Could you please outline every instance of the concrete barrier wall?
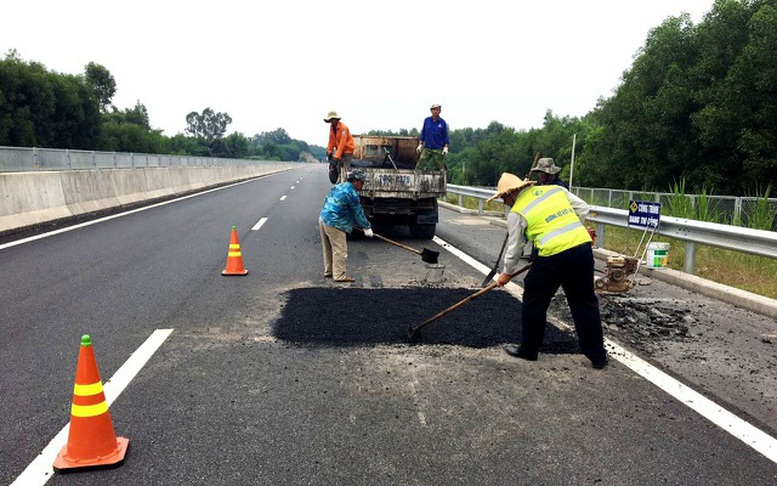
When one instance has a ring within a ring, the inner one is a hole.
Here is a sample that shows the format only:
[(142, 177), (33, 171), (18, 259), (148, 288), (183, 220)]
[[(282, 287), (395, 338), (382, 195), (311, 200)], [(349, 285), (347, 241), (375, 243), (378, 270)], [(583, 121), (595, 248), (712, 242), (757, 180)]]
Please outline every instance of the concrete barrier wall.
[(0, 173), (0, 233), (38, 224), (158, 198), (191, 192), (222, 184), (241, 180), (299, 167), (300, 163), (279, 162), (245, 165), (231, 165), (200, 167), (172, 167), (129, 169), (78, 170), (73, 171)]

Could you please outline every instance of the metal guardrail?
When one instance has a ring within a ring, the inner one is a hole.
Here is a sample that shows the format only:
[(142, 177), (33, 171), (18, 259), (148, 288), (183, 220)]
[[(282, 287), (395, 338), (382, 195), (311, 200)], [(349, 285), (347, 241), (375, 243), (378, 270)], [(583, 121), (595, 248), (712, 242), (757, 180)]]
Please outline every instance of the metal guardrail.
[(777, 212), (777, 198), (770, 198), (747, 196), (731, 196), (707, 194), (692, 194), (680, 195), (664, 192), (648, 192), (602, 188), (572, 187), (571, 191), (591, 204), (609, 207), (627, 207), (630, 200), (637, 200), (657, 202), (665, 206), (678, 201), (678, 199), (684, 197), (692, 208), (698, 208), (703, 204), (707, 213), (715, 217), (719, 223), (731, 223), (735, 221), (743, 221), (746, 225), (752, 212), (758, 206), (766, 202)]
[[(777, 232), (686, 219), (667, 216), (661, 216), (657, 234), (680, 240), (685, 242), (684, 272), (694, 274), (695, 265), (696, 245), (702, 244), (770, 258), (777, 258)], [(604, 206), (592, 205), (588, 220), (596, 223), (597, 243), (603, 246), (605, 239), (605, 226), (611, 226), (628, 228), (628, 211)], [(478, 214), (483, 214), (483, 201), (494, 194), (495, 189), (452, 185), (448, 184), (448, 192), (459, 196), (459, 206), (463, 206), (463, 197), (473, 197), (478, 199)]]
[[(694, 274), (695, 265), (696, 244), (702, 244), (770, 258), (777, 258), (777, 232), (740, 227), (667, 216), (661, 216), (657, 234), (685, 241), (684, 272)], [(591, 211), (587, 219), (597, 224), (597, 239), (600, 244), (604, 245), (605, 225), (628, 228), (628, 211), (600, 206), (591, 206)]]
[(131, 168), (168, 167), (219, 166), (230, 165), (246, 165), (261, 162), (256, 160), (158, 154), (107, 152), (81, 150), (28, 147), (0, 147), (0, 172), (14, 172), (60, 170), (81, 170)]

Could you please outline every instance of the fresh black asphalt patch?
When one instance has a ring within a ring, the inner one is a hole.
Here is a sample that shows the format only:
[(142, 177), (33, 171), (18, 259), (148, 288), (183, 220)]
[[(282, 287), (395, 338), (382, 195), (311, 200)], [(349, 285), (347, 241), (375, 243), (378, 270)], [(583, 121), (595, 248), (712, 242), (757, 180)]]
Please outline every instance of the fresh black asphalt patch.
[[(295, 289), (285, 293), (286, 302), (279, 318), (273, 325), (273, 335), (278, 339), (303, 345), (326, 346), (359, 346), (385, 344), (409, 344), (408, 328), (419, 324), (474, 293), (477, 289), (422, 288), (402, 289), (343, 289), (327, 287)], [(520, 321), (521, 303), (505, 291), (497, 289), (472, 300), (430, 324), (420, 331), (419, 345), (455, 345), (480, 348), (521, 342)], [(563, 332), (549, 323), (541, 353), (566, 354), (581, 353), (574, 333)]]

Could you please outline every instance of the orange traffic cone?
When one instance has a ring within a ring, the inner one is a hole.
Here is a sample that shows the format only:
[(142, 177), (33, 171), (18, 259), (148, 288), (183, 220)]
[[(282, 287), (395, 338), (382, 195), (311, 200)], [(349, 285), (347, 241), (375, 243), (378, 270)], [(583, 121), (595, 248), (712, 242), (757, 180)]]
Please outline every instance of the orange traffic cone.
[(122, 437), (116, 438), (109, 412), (94, 354), (90, 336), (84, 335), (81, 339), (71, 411), (71, 418), (68, 441), (56, 458), (53, 467), (56, 472), (73, 472), (86, 469), (113, 468), (122, 465), (129, 445), (129, 440)]
[(246, 274), (249, 272), (244, 267), (237, 233), (236, 226), (232, 226), (231, 233), (231, 237), (225, 271), (224, 269), (221, 274), (227, 276), (237, 275), (241, 276)]

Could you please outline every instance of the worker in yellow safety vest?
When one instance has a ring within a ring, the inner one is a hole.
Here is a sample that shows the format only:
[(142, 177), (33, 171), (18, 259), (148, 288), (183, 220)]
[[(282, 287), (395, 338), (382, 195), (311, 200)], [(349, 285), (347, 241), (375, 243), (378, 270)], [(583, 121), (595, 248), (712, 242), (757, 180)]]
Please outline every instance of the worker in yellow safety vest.
[(536, 254), (532, 261), (532, 265), (524, 280), (522, 315), (522, 338), (520, 346), (507, 344), (505, 351), (512, 356), (536, 362), (544, 337), (548, 307), (559, 286), (563, 288), (568, 301), (582, 351), (596, 369), (604, 368), (608, 362), (604, 344), (598, 301), (594, 290), (592, 240), (583, 222), (589, 211), (588, 204), (559, 185), (535, 185), (535, 181), (523, 180), (511, 173), (503, 173), (498, 183), (497, 193), (488, 200), (500, 198), (511, 209), (508, 218), (508, 237), (503, 270), (496, 280), (499, 287), (507, 284), (518, 267), (522, 249), (529, 240), (533, 243)]

